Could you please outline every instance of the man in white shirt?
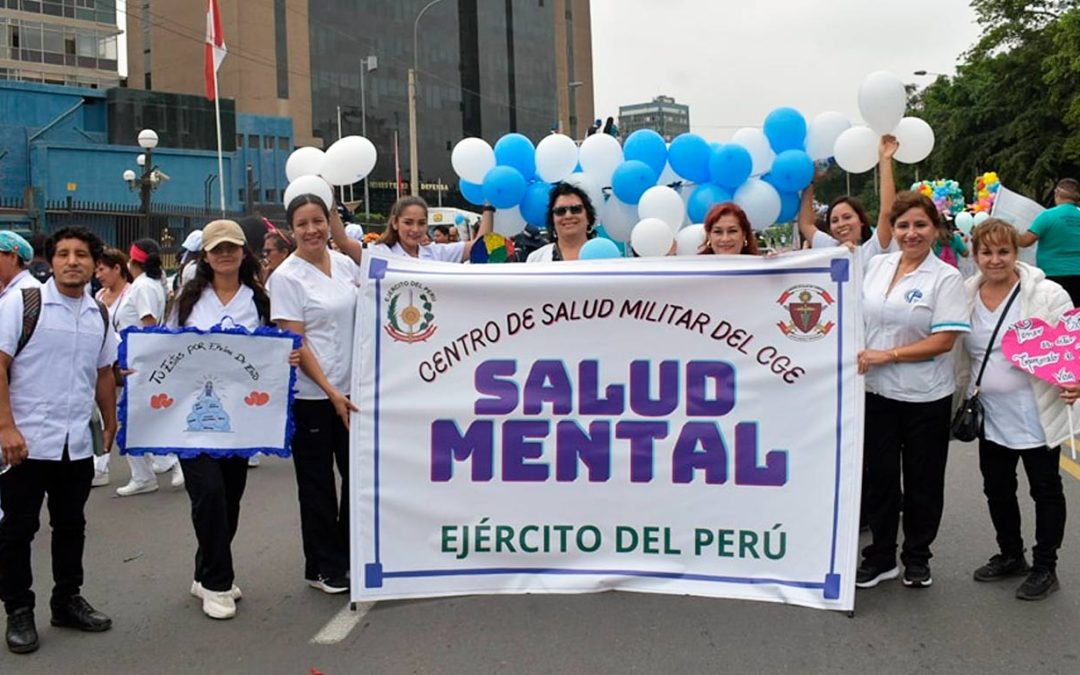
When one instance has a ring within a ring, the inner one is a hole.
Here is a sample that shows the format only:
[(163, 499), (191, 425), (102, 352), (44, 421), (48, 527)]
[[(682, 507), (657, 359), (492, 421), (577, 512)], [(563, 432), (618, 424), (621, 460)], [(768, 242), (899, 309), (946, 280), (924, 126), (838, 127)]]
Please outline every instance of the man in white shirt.
[[(0, 477), (0, 497), (6, 514), (0, 524), (0, 596), (8, 616), (6, 639), (9, 650), (19, 654), (37, 650), (38, 640), (33, 613), (35, 597), (31, 587), (31, 543), (38, 529), (41, 506), (47, 494), (51, 527), (54, 586), (50, 603), (52, 625), (94, 632), (109, 630), (112, 620), (92, 607), (79, 593), (83, 580), (82, 560), (85, 536), (84, 508), (93, 474), (90, 417), (96, 400), (104, 419), (104, 448), (110, 448), (117, 429), (115, 387), (111, 367), (116, 358), (116, 339), (99, 305), (86, 290), (104, 246), (96, 236), (82, 228), (66, 228), (55, 233), (45, 251), (53, 266), (54, 277), (34, 293), (11, 293), (0, 301), (0, 449), (11, 469)], [(36, 313), (37, 321), (25, 321)]]

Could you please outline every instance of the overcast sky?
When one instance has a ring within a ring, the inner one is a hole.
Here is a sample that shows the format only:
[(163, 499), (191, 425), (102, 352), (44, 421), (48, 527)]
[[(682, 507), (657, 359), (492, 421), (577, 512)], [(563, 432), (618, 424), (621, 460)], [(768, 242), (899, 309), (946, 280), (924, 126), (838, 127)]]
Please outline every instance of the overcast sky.
[(913, 76), (915, 69), (952, 75), (960, 55), (974, 43), (979, 34), (968, 0), (907, 0), (900, 4), (873, 0), (591, 0), (594, 90), (597, 117), (616, 116), (619, 105), (644, 102), (662, 93), (690, 106), (691, 129), (711, 140), (726, 140), (741, 126), (761, 126), (768, 111), (780, 106), (794, 106), (810, 120), (821, 111), (836, 110), (858, 122), (857, 90), (865, 75), (877, 70), (891, 71), (906, 82), (929, 84), (933, 78)]

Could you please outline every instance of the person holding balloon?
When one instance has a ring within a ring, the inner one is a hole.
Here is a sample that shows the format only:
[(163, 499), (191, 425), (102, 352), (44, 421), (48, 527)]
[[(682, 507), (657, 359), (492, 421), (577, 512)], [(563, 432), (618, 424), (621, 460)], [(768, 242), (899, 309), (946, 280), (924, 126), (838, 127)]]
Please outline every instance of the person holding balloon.
[(956, 387), (950, 351), (959, 336), (972, 330), (960, 272), (930, 253), (940, 222), (940, 214), (929, 197), (906, 191), (897, 196), (887, 217), (901, 251), (870, 258), (862, 283), (866, 349), (857, 354), (858, 373), (865, 375), (865, 504), (873, 542), (863, 550), (863, 558), (856, 575), (856, 587), (868, 588), (901, 575), (896, 563), (897, 533), (902, 517), (904, 540), (900, 558), (904, 565), (903, 584), (918, 589), (932, 584), (929, 562), (943, 511), (945, 470), (949, 443), (952, 397)]
[(547, 212), (547, 228), (553, 241), (530, 253), (526, 261), (530, 263), (581, 259), (581, 251), (588, 241), (595, 237), (596, 211), (586, 192), (576, 185), (564, 182), (560, 182), (553, 187), (549, 196)]
[[(811, 243), (812, 248), (846, 245), (859, 251), (858, 255), (865, 269), (871, 258), (880, 254), (894, 251), (892, 230), (889, 220), (889, 214), (896, 196), (896, 189), (893, 168), (893, 158), (900, 145), (894, 136), (886, 135), (881, 137), (879, 148), (880, 183), (881, 187), (879, 216), (876, 231), (871, 229), (870, 220), (865, 209), (857, 199), (848, 195), (837, 198), (828, 207), (825, 219), (831, 234), (826, 234), (815, 227), (814, 196), (814, 183), (810, 184), (802, 193), (798, 224), (801, 236)], [(825, 174), (819, 171), (817, 179)]]
[[(978, 271), (964, 285), (970, 308), (972, 331), (964, 336), (957, 360), (957, 373), (972, 383), (961, 389), (971, 396), (977, 386), (985, 414), (978, 450), (984, 491), (1000, 551), (973, 572), (975, 581), (989, 582), (1027, 575), (1015, 594), (1022, 600), (1041, 600), (1060, 587), (1056, 574), (1057, 554), (1065, 532), (1066, 503), (1059, 471), (1060, 446), (1070, 435), (1066, 406), (1077, 400), (1078, 386), (1054, 386), (1012, 366), (1002, 350), (1003, 329), (991, 341), (995, 325), (1009, 326), (1020, 320), (1036, 318), (1054, 325), (1073, 305), (1065, 289), (1047, 278), (1043, 271), (1018, 260), (1020, 236), (1012, 225), (991, 217), (973, 230), (973, 248)], [(1018, 502), (1016, 468), (1022, 460), (1035, 506), (1035, 544), (1032, 548), (1033, 565), (1030, 569), (1025, 559)]]
[(743, 209), (733, 202), (725, 202), (712, 207), (706, 216), (703, 226), (705, 239), (699, 250), (699, 254), (760, 255), (758, 244), (749, 220)]
[[(484, 206), (476, 238), (466, 241), (438, 243), (423, 243), (428, 236), (427, 220), (428, 216), (428, 204), (419, 196), (404, 196), (397, 200), (391, 208), (387, 226), (377, 242), (369, 247), (370, 251), (392, 256), (410, 257), (419, 259), (458, 263), (468, 259), (474, 243), (493, 231), (494, 217), (494, 207)], [(363, 252), (363, 246), (345, 235), (344, 228), (336, 214), (332, 214), (331, 223), (335, 241), (341, 250), (359, 265)]]

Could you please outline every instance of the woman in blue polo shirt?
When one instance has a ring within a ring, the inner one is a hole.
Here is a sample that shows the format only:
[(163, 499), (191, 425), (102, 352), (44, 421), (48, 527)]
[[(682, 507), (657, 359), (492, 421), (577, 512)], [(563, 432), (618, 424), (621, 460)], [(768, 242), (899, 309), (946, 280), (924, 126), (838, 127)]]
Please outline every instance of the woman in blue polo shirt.
[(929, 565), (930, 547), (936, 536), (942, 512), (952, 395), (956, 388), (950, 351), (959, 334), (970, 332), (970, 318), (960, 272), (930, 253), (940, 225), (940, 215), (932, 201), (916, 192), (898, 194), (888, 217), (901, 251), (871, 258), (864, 278), (863, 295), (866, 349), (858, 354), (858, 371), (866, 376), (865, 440), (864, 445), (866, 509), (873, 540), (863, 551), (863, 559), (857, 573), (856, 585), (864, 589), (901, 575), (896, 563), (897, 535), (902, 505), (904, 540), (900, 558), (904, 565), (903, 582), (907, 587), (926, 587), (932, 583)]

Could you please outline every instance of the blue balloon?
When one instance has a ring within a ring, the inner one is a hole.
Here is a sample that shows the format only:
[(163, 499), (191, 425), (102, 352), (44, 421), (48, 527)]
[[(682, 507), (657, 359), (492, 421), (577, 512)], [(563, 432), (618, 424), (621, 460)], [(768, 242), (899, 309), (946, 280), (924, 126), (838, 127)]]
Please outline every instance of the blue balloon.
[(702, 223), (708, 212), (714, 205), (732, 200), (732, 193), (716, 184), (708, 183), (699, 186), (692, 192), (686, 208), (692, 223)]
[(527, 184), (521, 173), (517, 169), (507, 166), (496, 166), (485, 175), (483, 186), (483, 196), (487, 202), (499, 209), (511, 208), (518, 205), (525, 195)]
[(644, 162), (659, 176), (663, 171), (668, 158), (668, 149), (662, 137), (655, 131), (648, 129), (639, 129), (631, 134), (626, 140), (623, 146), (624, 158), (628, 160), (636, 160)]
[(549, 198), (553, 185), (540, 181), (529, 184), (519, 207), (522, 216), (528, 224), (538, 227), (545, 227), (546, 223)]
[(708, 142), (698, 135), (690, 133), (684, 133), (675, 138), (668, 149), (669, 162), (673, 171), (685, 180), (701, 184), (708, 182), (710, 177), (709, 168), (709, 162), (711, 151)]
[(463, 215), (458, 213), (455, 217), (454, 221), (456, 225), (460, 225), (464, 223), (465, 219)]
[(763, 130), (774, 152), (778, 153), (792, 149), (803, 149), (807, 132), (807, 125), (804, 117), (795, 109), (788, 107), (782, 107), (774, 110), (766, 117)]
[(736, 189), (750, 177), (753, 164), (752, 156), (744, 147), (733, 143), (728, 143), (713, 151), (709, 160), (709, 169), (712, 182), (731, 190)]
[(785, 223), (793, 221), (798, 214), (801, 203), (801, 199), (799, 194), (795, 192), (788, 192), (780, 191), (779, 193), (781, 200), (781, 212), (777, 219), (777, 223)]
[(620, 258), (622, 255), (617, 245), (610, 239), (599, 237), (594, 237), (586, 242), (579, 251), (579, 259), (584, 260), (594, 260)]
[(629, 160), (621, 163), (615, 170), (612, 177), (612, 189), (615, 194), (623, 203), (636, 205), (646, 190), (656, 185), (658, 174), (647, 164), (639, 160)]
[(494, 147), (494, 152), (497, 166), (506, 166), (514, 168), (528, 181), (534, 177), (536, 169), (535, 162), (535, 147), (527, 137), (519, 133), (513, 133), (505, 135), (497, 141)]
[(481, 206), (485, 203), (484, 193), (482, 185), (468, 182), (463, 179), (459, 181), (459, 189), (465, 200), (474, 205)]
[(814, 163), (806, 152), (792, 149), (780, 152), (774, 160), (770, 173), (772, 180), (770, 181), (780, 192), (796, 192), (807, 187), (813, 179), (814, 173)]

